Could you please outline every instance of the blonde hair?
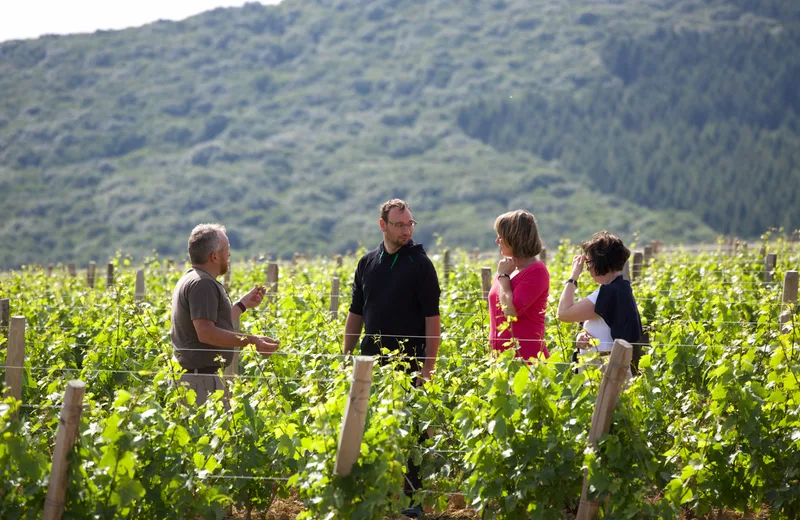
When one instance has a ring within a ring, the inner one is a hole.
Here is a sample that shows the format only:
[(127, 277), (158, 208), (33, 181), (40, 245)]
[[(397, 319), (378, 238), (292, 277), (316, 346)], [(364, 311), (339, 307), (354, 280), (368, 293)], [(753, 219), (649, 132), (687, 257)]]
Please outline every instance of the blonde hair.
[(501, 214), (496, 220), (494, 226), (495, 231), (502, 240), (511, 250), (513, 256), (520, 258), (527, 258), (537, 256), (542, 250), (543, 246), (539, 234), (535, 218), (533, 214), (525, 210), (517, 210)]

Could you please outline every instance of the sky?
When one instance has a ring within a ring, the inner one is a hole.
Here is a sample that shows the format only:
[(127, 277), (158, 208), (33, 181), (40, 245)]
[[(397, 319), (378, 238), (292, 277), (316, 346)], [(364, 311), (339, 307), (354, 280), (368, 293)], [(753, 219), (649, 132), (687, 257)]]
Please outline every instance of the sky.
[[(219, 7), (231, 7), (244, 5), (247, 0), (0, 0), (0, 41), (35, 38), (44, 34), (65, 34), (93, 32), (99, 29), (108, 30), (140, 26), (160, 19), (179, 20)], [(280, 0), (259, 0), (263, 4), (276, 4)]]

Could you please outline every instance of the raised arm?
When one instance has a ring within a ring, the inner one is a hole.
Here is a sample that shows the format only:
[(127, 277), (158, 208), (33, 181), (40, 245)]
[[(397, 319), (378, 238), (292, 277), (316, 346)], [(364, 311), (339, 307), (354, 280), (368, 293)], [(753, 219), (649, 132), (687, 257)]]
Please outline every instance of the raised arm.
[[(598, 317), (594, 309), (594, 303), (590, 300), (585, 298), (576, 303), (575, 298), (576, 285), (572, 283), (566, 282), (560, 298), (557, 313), (558, 319), (563, 322), (580, 322)], [(575, 255), (572, 264), (572, 280), (577, 280), (582, 272), (584, 259), (582, 255)]]

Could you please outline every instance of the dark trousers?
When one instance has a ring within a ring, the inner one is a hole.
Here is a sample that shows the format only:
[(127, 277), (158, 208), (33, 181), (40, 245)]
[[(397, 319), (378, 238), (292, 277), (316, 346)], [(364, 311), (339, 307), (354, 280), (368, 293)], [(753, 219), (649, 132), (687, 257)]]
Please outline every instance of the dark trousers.
[[(412, 457), (409, 457), (407, 464), (407, 473), (405, 478), (404, 489), (406, 496), (412, 496), (414, 492), (422, 489), (422, 480), (420, 475), (421, 467), (414, 464)], [(420, 445), (429, 438), (427, 431), (423, 431), (419, 438), (418, 442)]]
[[(404, 487), (404, 491), (407, 496), (411, 496), (414, 492), (422, 489), (422, 480), (420, 475), (421, 467), (414, 464), (413, 457), (409, 457), (407, 464), (407, 472), (405, 476)], [(414, 346), (412, 351), (418, 355), (413, 355), (409, 353), (404, 357), (408, 364), (405, 369), (406, 373), (410, 373), (419, 372), (421, 368), (421, 363), (417, 356), (424, 357), (425, 353), (424, 345), (420, 346)], [(364, 355), (374, 355), (380, 364), (388, 363), (389, 357), (376, 354), (364, 353)], [(420, 445), (429, 438), (427, 430), (422, 432), (418, 440)], [(368, 345), (367, 351), (372, 352), (373, 347)], [(362, 341), (362, 354), (365, 349), (365, 343)], [(418, 380), (414, 380), (413, 385), (418, 386)]]
[[(412, 496), (414, 492), (422, 489), (422, 480), (420, 475), (421, 467), (414, 464), (413, 457), (409, 457), (407, 464), (407, 471), (404, 484), (404, 491), (407, 496)], [(421, 445), (430, 438), (427, 430), (422, 431), (418, 439), (418, 444)], [(416, 380), (413, 385), (419, 386)]]

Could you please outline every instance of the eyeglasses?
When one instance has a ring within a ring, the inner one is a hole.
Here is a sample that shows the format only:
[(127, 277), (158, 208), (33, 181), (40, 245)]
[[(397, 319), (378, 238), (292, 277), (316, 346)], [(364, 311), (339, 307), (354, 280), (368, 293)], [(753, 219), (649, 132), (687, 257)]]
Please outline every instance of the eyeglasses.
[(412, 219), (409, 223), (395, 222), (387, 222), (387, 224), (391, 225), (397, 229), (404, 232), (407, 228), (412, 230), (417, 226), (417, 222)]
[(594, 260), (588, 259), (585, 262), (587, 267), (591, 267), (595, 264)]

